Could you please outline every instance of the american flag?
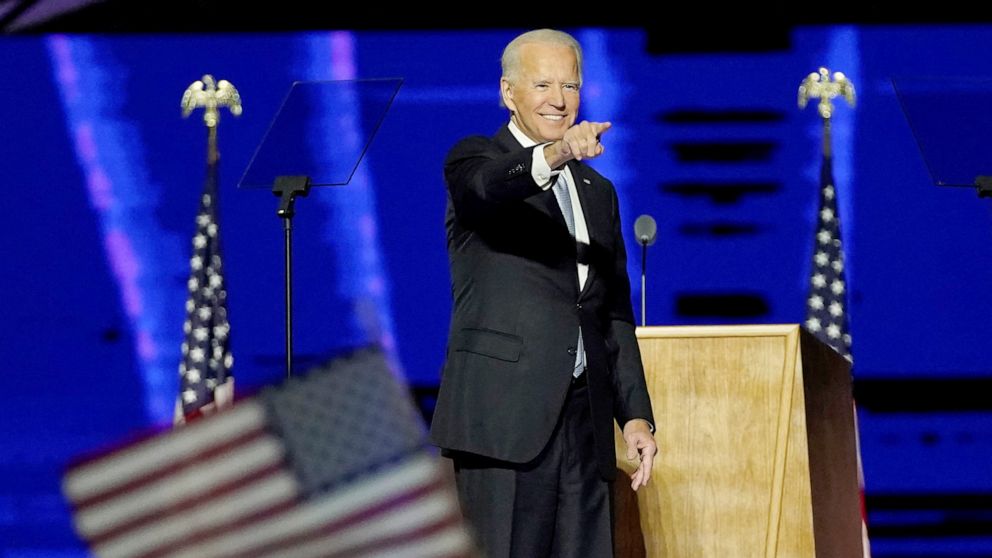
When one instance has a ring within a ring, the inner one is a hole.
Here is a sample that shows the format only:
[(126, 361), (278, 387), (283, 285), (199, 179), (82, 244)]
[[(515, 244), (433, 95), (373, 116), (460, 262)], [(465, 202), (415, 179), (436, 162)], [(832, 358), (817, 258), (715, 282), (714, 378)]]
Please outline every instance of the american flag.
[(851, 360), (851, 337), (849, 333), (846, 306), (846, 285), (844, 269), (844, 258), (832, 170), (831, 156), (824, 156), (821, 168), (821, 188), (817, 230), (814, 246), (813, 263), (807, 307), (806, 329), (847, 359)]
[[(806, 328), (818, 338), (853, 363), (846, 300), (847, 287), (844, 270), (844, 256), (832, 168), (832, 157), (824, 154), (821, 166), (819, 209), (809, 293), (807, 300), (807, 311)], [(858, 477), (861, 503), (863, 556), (867, 558), (871, 555), (866, 523), (867, 515), (865, 504), (863, 470), (857, 424), (857, 410), (855, 405), (854, 411)]]
[(207, 178), (196, 219), (196, 231), (192, 241), (193, 247), (188, 284), (188, 297), (185, 305), (186, 317), (183, 327), (185, 337), (181, 347), (182, 360), (179, 366), (180, 382), (174, 422), (181, 423), (186, 419), (225, 405), (233, 400), (233, 378), (232, 373), (233, 357), (230, 351), (226, 292), (221, 255), (217, 207), (217, 163), (215, 159), (208, 166)]
[(62, 487), (73, 507), (75, 529), (100, 557), (332, 557), (391, 556), (408, 558), (472, 556), (472, 544), (461, 518), (451, 474), (444, 474), (437, 457), (426, 450), (425, 430), (418, 412), (378, 351), (362, 350), (236, 403), (231, 408), (70, 468)]

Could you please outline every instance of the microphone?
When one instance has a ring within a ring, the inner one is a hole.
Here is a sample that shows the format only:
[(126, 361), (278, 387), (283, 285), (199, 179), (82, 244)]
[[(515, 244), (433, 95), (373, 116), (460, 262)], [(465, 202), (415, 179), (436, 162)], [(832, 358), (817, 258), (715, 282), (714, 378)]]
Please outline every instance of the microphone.
[(649, 215), (644, 214), (638, 217), (634, 223), (635, 234), (641, 244), (653, 245), (656, 239), (657, 229), (657, 225), (655, 219)]
[(641, 325), (646, 326), (646, 263), (647, 247), (655, 243), (657, 236), (657, 225), (655, 219), (649, 215), (644, 214), (638, 217), (635, 222), (634, 227), (636, 237), (642, 248), (641, 285)]

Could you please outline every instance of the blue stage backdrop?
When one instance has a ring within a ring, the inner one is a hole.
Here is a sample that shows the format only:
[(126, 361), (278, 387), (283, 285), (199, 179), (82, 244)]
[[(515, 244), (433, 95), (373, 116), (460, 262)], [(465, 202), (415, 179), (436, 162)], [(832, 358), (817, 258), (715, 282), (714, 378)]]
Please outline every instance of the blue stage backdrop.
[[(175, 397), (194, 218), (205, 175), (205, 132), (199, 114), (183, 121), (178, 104), (185, 87), (207, 73), (234, 83), (243, 97), (244, 115), (222, 114), (220, 220), (237, 388), (243, 394), (280, 380), (283, 370), (282, 228), (272, 193), (235, 187), (292, 81), (400, 77), (406, 80), (351, 185), (316, 189), (298, 203), (295, 230), (296, 349), (300, 368), (331, 354), (372, 341), (388, 349), (394, 368), (422, 393), (426, 412), (442, 366), (450, 307), (443, 218), (445, 203), (442, 164), (447, 149), (463, 135), (494, 133), (507, 117), (498, 105), (499, 51), (517, 30), (478, 32), (320, 32), (276, 35), (58, 36), (0, 39), (0, 140), (8, 206), (0, 235), (8, 263), (2, 278), (0, 468), (0, 558), (84, 556), (59, 493), (59, 474), (72, 457), (169, 422)], [(795, 30), (789, 50), (761, 54), (651, 55), (639, 30), (572, 29), (586, 48), (583, 118), (614, 122), (604, 139), (608, 152), (593, 163), (618, 186), (638, 316), (640, 262), (631, 227), (638, 214), (652, 214), (659, 222), (659, 241), (650, 249), (647, 315), (651, 325), (803, 322), (818, 195), (820, 124), (814, 110), (795, 107), (798, 82), (821, 65), (846, 72), (859, 89), (856, 109), (839, 103), (834, 121), (834, 166), (847, 259), (848, 296), (869, 508), (875, 556), (975, 556), (992, 554), (991, 403), (978, 396), (992, 384), (992, 290), (992, 223), (988, 203), (969, 191), (933, 187), (889, 80), (893, 75), (992, 75), (991, 27), (900, 28), (821, 27)], [(328, 137), (312, 142), (309, 156), (335, 164), (337, 153), (356, 154), (345, 139)]]

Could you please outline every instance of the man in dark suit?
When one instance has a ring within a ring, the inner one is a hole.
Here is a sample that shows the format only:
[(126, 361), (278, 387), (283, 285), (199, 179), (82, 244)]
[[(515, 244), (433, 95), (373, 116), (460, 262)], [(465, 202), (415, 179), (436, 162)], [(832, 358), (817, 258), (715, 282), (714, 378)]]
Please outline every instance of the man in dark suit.
[(652, 435), (653, 418), (636, 340), (617, 196), (611, 183), (582, 161), (602, 155), (601, 136), (611, 127), (609, 122), (576, 122), (581, 86), (581, 48), (569, 34), (540, 29), (518, 36), (504, 50), (500, 100), (511, 112), (510, 122), (492, 138), (477, 136), (460, 141), (449, 153), (444, 167), (448, 191), (446, 226), (454, 305), (446, 362), (431, 431), (432, 440), (454, 461), (460, 500), (466, 517), (475, 524), (480, 543), (489, 558), (508, 556), (612, 557), (612, 483), (615, 477), (613, 419), (622, 426), (628, 458), (641, 460), (630, 481), (634, 490), (647, 483), (657, 448)]

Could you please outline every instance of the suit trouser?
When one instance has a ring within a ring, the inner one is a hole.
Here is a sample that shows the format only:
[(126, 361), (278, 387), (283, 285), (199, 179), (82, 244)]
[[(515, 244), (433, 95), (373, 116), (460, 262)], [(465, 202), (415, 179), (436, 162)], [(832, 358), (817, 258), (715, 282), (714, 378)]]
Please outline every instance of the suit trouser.
[(466, 453), (452, 453), (459, 496), (463, 513), (474, 528), (479, 543), (487, 558), (596, 558), (613, 557), (612, 483), (601, 478), (596, 462), (588, 392), (583, 375), (570, 389), (559, 420), (548, 444), (538, 457), (526, 464), (515, 464)]

